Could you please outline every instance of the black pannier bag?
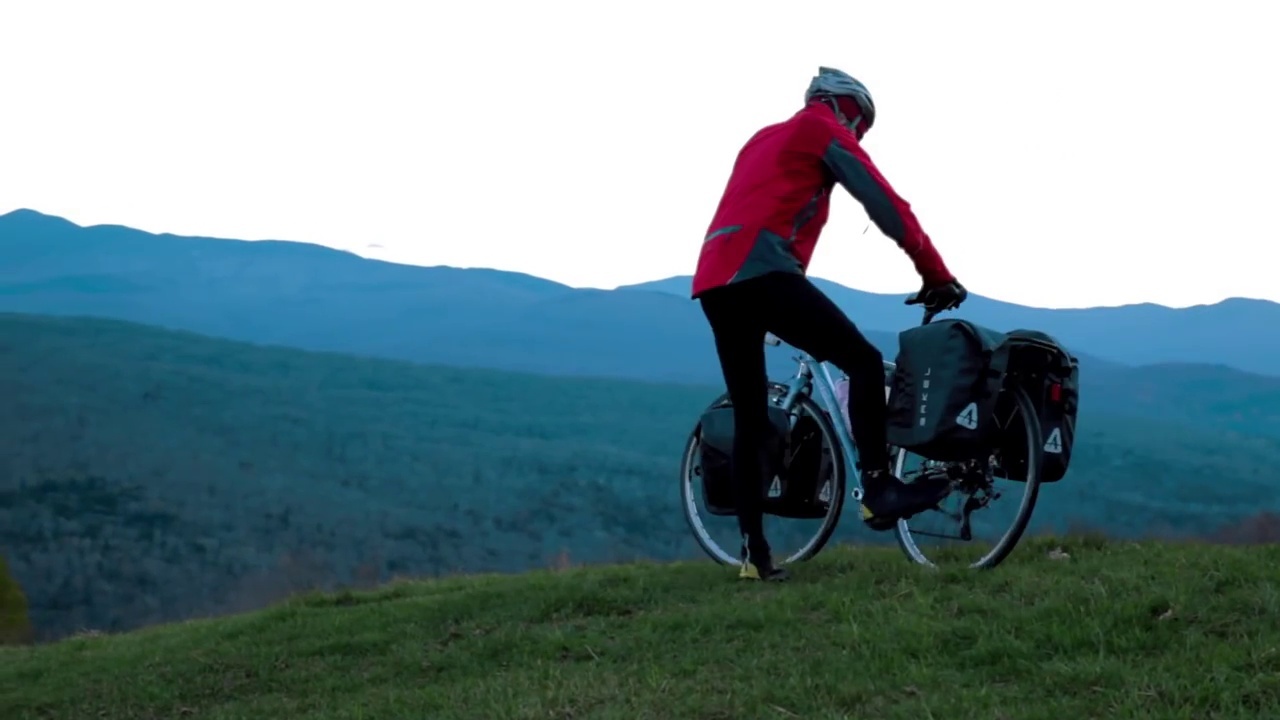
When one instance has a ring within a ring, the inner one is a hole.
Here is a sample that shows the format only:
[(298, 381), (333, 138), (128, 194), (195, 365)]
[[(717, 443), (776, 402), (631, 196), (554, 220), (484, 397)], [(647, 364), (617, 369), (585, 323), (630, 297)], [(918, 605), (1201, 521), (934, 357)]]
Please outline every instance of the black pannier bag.
[[(790, 413), (771, 403), (768, 409), (771, 430), (763, 448), (759, 448), (762, 473), (761, 496), (762, 512), (787, 518), (814, 519), (825, 517), (834, 487), (833, 465), (830, 449), (826, 448), (819, 423), (807, 415), (802, 415), (792, 430)], [(728, 405), (707, 410), (702, 416), (700, 424), (702, 481), (704, 502), (710, 515), (736, 516), (736, 505), (730, 472), (734, 429), (733, 407)]]
[(908, 329), (899, 333), (899, 349), (889, 384), (887, 433), (889, 443), (931, 460), (950, 461), (984, 458), (996, 447), (1000, 437), (995, 421), (996, 402), (1005, 377), (1008, 358), (1004, 334), (964, 320), (946, 319)]
[[(736, 516), (735, 496), (730, 472), (734, 435), (733, 405), (726, 404), (704, 411), (699, 425), (702, 480), (704, 500), (709, 514), (723, 516)], [(759, 449), (764, 472), (761, 490), (762, 498), (773, 479), (782, 455), (784, 442), (790, 430), (790, 414), (770, 402), (768, 409), (770, 428), (764, 447)]]
[(789, 434), (778, 472), (770, 480), (766, 489), (763, 507), (765, 513), (781, 517), (796, 519), (820, 519), (825, 517), (833, 497), (834, 483), (834, 460), (832, 452), (825, 439), (821, 425), (810, 415), (806, 413), (800, 415)]
[[(1079, 396), (1079, 376), (1078, 361), (1064, 345), (1048, 334), (1035, 330), (1019, 329), (1007, 333), (1009, 368), (1027, 392), (1037, 413), (1042, 428), (1043, 446), (1041, 481), (1047, 483), (1057, 482), (1067, 474), (1073, 448)], [(1011, 400), (997, 413), (1003, 417), (1011, 417), (1001, 439), (1000, 467), (995, 474), (1002, 478), (1021, 481), (1026, 479), (1027, 443), (1023, 423), (1014, 414)]]

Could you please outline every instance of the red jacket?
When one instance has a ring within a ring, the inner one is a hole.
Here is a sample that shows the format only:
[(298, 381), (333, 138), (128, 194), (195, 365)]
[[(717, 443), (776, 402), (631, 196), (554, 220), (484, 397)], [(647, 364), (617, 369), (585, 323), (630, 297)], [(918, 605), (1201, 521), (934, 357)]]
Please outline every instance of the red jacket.
[(814, 101), (786, 121), (759, 130), (740, 151), (721, 200), (704, 239), (692, 285), (692, 297), (697, 298), (707, 290), (774, 271), (805, 273), (829, 213), (830, 193), (837, 181), (862, 205), (881, 232), (895, 240), (913, 262), (922, 279), (929, 284), (941, 284), (954, 279), (905, 200), (898, 196), (860, 145), (854, 134), (839, 122), (830, 106)]

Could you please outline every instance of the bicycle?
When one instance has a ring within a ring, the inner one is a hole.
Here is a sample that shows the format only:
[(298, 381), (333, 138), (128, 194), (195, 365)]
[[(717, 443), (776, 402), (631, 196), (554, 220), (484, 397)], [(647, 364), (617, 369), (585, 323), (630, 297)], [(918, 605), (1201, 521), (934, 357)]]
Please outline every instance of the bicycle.
[[(925, 473), (943, 473), (953, 481), (948, 499), (959, 494), (964, 504), (959, 512), (942, 511), (940, 502), (932, 511), (897, 521), (893, 531), (899, 548), (912, 562), (937, 569), (938, 564), (926, 556), (914, 539), (916, 535), (971, 541), (972, 515), (1003, 495), (993, 490), (997, 476), (1021, 485), (1024, 491), (1013, 521), (992, 550), (968, 566), (975, 569), (992, 568), (1007, 558), (1023, 535), (1038, 500), (1045, 439), (1038, 414), (1016, 368), (1010, 368), (999, 393), (1007, 396), (996, 404), (997, 422), (1006, 427), (1020, 416), (1027, 445), (1026, 454), (1008, 465), (1025, 467), (1026, 478), (1013, 479), (1000, 463), (1001, 451), (996, 449), (984, 457), (946, 463), (924, 459), (920, 470), (908, 471), (905, 466), (910, 451), (890, 445), (894, 474), (907, 483)], [(852, 498), (858, 503), (863, 493), (851, 432), (837, 403), (836, 385), (826, 364), (801, 351), (793, 357), (798, 369), (786, 382), (769, 381), (769, 401), (787, 412), (793, 429), (803, 413), (815, 420), (823, 436), (823, 452), (831, 453), (831, 476), (825, 479), (820, 496), (828, 507), (815, 534), (801, 548), (784, 559), (781, 565), (813, 559), (828, 543), (841, 519), (849, 475), (853, 476)], [(710, 535), (696, 506), (694, 480), (701, 472), (699, 447), (701, 424), (694, 426), (686, 443), (681, 464), (681, 492), (686, 520), (703, 552), (723, 565), (739, 564), (737, 544), (731, 552), (720, 546)], [(957, 536), (913, 530), (911, 523), (936, 512), (960, 525)], [(893, 362), (884, 361), (886, 400), (890, 392), (889, 380), (896, 368)], [(708, 409), (731, 405), (726, 392), (710, 403)], [(777, 348), (782, 341), (769, 332), (764, 343)], [(927, 325), (938, 313), (926, 310), (920, 325)]]

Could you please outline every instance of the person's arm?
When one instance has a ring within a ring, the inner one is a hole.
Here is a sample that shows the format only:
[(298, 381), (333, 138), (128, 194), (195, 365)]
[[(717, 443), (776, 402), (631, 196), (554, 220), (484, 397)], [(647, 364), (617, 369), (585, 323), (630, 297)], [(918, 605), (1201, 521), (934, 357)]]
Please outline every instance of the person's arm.
[(955, 280), (912, 211), (909, 203), (896, 193), (852, 134), (848, 132), (837, 132), (832, 135), (823, 154), (823, 159), (838, 181), (866, 210), (870, 218), (885, 235), (893, 239), (911, 260), (926, 285), (941, 285)]

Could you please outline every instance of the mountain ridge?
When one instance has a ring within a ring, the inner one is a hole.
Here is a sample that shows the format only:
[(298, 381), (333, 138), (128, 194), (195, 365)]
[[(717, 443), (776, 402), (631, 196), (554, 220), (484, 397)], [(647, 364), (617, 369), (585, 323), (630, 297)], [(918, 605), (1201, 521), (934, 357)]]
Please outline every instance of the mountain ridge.
[[(124, 230), (157, 238), (169, 238), (187, 240), (207, 240), (258, 245), (278, 244), (307, 247), (340, 254), (366, 262), (414, 268), (471, 271), (477, 270), (509, 276), (516, 276), (543, 283), (556, 285), (565, 290), (646, 290), (686, 296), (692, 278), (688, 275), (673, 275), (643, 282), (622, 284), (612, 288), (589, 286), (574, 286), (520, 271), (473, 267), (466, 268), (444, 265), (420, 265), (366, 257), (352, 251), (301, 240), (270, 238), (251, 240), (217, 236), (180, 234), (167, 232), (155, 233), (116, 223), (81, 225), (65, 217), (46, 213), (30, 208), (17, 208), (0, 215), (0, 222), (8, 220), (44, 222), (81, 230), (103, 229)], [(1016, 303), (978, 294), (970, 294), (972, 298), (1008, 307), (1057, 312), (1069, 312), (1136, 308), (1181, 311), (1237, 304), (1254, 304), (1280, 308), (1280, 303), (1266, 299), (1232, 295), (1212, 303), (1198, 303), (1186, 306), (1171, 306), (1148, 301), (1115, 305), (1097, 305), (1063, 308), (1054, 308)], [(901, 299), (909, 293), (888, 293), (859, 290), (825, 278), (813, 276), (814, 281), (825, 289), (834, 287), (878, 298)]]
[[(718, 372), (708, 330), (695, 302), (687, 299), (688, 277), (678, 276), (612, 289), (578, 288), (524, 273), (478, 268), (412, 265), (365, 258), (347, 251), (297, 241), (239, 240), (149, 233), (117, 225), (80, 226), (64, 218), (23, 209), (0, 216), (0, 311), (107, 317), (249, 341), (383, 357), (549, 373), (642, 378), (669, 381), (685, 378), (714, 379)], [(1148, 303), (1108, 308), (1058, 310), (1017, 305), (974, 294), (959, 316), (1001, 330), (1030, 326), (1057, 336), (1092, 369), (1165, 363), (1218, 364), (1257, 374), (1280, 377), (1280, 334), (1259, 332), (1259, 328), (1280, 327), (1280, 303), (1242, 298), (1182, 310)], [(862, 292), (818, 277), (815, 282), (832, 296), (888, 358), (896, 354), (896, 333), (919, 322), (919, 309), (902, 305), (903, 296)], [(785, 371), (786, 349), (770, 352), (772, 370)]]
[[(970, 297), (1006, 307), (1057, 312), (1066, 312), (1144, 308), (1177, 311), (1216, 307), (1223, 305), (1240, 304), (1259, 304), (1265, 306), (1280, 306), (1277, 302), (1263, 298), (1252, 298), (1244, 296), (1229, 296), (1212, 303), (1200, 303), (1184, 306), (1171, 306), (1148, 301), (1115, 305), (1095, 305), (1063, 308), (1027, 305), (971, 293)], [(653, 280), (619, 285), (616, 290), (643, 290), (688, 295), (692, 279), (692, 275), (673, 275)], [(825, 278), (810, 276), (813, 281), (824, 289), (835, 288), (854, 291), (871, 297), (902, 300), (908, 293), (890, 293), (859, 290)]]

